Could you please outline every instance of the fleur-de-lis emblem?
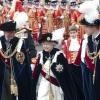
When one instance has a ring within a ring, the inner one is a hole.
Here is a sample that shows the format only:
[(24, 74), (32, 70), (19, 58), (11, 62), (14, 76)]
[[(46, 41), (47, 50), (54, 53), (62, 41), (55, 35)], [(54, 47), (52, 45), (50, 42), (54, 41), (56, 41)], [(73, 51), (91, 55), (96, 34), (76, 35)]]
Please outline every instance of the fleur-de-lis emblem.
[(56, 65), (56, 71), (58, 72), (62, 72), (64, 68), (63, 67), (61, 64), (57, 64), (59, 65)]

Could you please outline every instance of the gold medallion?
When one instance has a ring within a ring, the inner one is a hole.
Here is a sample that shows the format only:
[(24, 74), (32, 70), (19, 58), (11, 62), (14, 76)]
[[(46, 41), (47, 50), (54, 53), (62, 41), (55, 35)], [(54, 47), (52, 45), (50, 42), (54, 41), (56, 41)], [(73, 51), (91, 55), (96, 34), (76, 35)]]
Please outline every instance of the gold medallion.
[(23, 52), (17, 52), (16, 55), (16, 59), (20, 64), (24, 64), (23, 63), (25, 59), (25, 56)]

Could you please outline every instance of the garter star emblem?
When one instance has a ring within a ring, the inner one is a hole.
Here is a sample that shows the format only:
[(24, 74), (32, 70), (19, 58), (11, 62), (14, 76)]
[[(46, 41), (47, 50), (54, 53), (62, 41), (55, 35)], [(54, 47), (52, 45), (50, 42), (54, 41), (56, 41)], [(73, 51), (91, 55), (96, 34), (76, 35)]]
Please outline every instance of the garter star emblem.
[(20, 64), (24, 64), (23, 63), (25, 59), (25, 56), (23, 52), (17, 52), (16, 55), (16, 59)]
[(56, 68), (55, 68), (57, 72), (62, 72), (63, 70), (63, 66), (60, 64), (56, 65)]

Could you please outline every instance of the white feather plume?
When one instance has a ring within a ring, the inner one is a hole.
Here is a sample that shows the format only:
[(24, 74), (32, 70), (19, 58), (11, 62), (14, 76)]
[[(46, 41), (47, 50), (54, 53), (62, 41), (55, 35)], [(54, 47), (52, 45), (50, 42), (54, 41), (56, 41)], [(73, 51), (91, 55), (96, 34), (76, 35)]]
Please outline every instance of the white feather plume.
[(61, 28), (59, 29), (58, 29), (52, 32), (52, 39), (53, 41), (57, 41), (59, 46), (61, 45), (62, 41), (64, 38), (63, 37), (65, 30), (65, 28)]
[(94, 4), (98, 6), (100, 6), (100, 3), (99, 5), (100, 1), (100, 0), (94, 0)]
[[(80, 5), (79, 9), (78, 9), (80, 13), (87, 14), (90, 12), (92, 12), (92, 11), (97, 9), (97, 5), (98, 4), (94, 3), (94, 1), (86, 1)], [(95, 1), (96, 1), (97, 0), (95, 0)]]
[(92, 12), (85, 15), (85, 17), (86, 21), (90, 23), (95, 23), (93, 22), (100, 17), (98, 16), (99, 14), (97, 10), (93, 11)]
[(28, 15), (24, 12), (19, 12), (15, 18), (14, 19), (15, 23), (16, 21), (16, 27), (17, 29), (22, 28), (25, 24), (26, 26), (26, 24), (28, 20)]
[(99, 15), (98, 17), (99, 13), (97, 9), (98, 5), (98, 0), (97, 1), (95, 0), (91, 1), (86, 1), (80, 5), (79, 10), (79, 12), (84, 14), (84, 17), (86, 21), (92, 24), (92, 22), (93, 24), (95, 20), (98, 19)]

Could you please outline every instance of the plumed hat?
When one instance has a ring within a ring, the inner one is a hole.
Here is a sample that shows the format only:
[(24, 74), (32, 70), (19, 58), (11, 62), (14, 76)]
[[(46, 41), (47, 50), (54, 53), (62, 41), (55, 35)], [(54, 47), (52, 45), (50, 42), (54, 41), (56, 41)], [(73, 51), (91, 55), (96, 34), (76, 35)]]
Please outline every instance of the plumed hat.
[(86, 14), (91, 13), (89, 12), (93, 11), (97, 9), (97, 4), (93, 2), (95, 1), (85, 1), (84, 3), (80, 4), (78, 11), (81, 13)]
[(66, 6), (66, 5), (68, 1), (66, 0), (62, 0), (61, 2), (61, 6)]
[(59, 1), (55, 0), (51, 0), (51, 3), (52, 7), (56, 7), (57, 6), (57, 2)]
[(51, 0), (45, 0), (45, 4), (47, 5), (51, 3)]
[(99, 13), (97, 9), (97, 4), (94, 3), (94, 1), (87, 1), (81, 4), (79, 9), (80, 13), (83, 13), (84, 14), (84, 18), (79, 22), (83, 25), (92, 26), (100, 26), (100, 22)]
[(0, 25), (0, 30), (7, 32), (15, 31), (16, 29), (16, 22), (12, 21), (8, 21), (10, 22), (6, 22)]
[(53, 42), (57, 43), (57, 41), (53, 40), (52, 39), (52, 33), (46, 33), (48, 34), (43, 34), (39, 40), (39, 43), (46, 42), (44, 41), (49, 42)]
[(40, 0), (34, 0), (34, 4), (36, 8), (38, 8), (40, 3)]
[(70, 2), (70, 6), (76, 6), (77, 5), (77, 1), (75, 0), (70, 0), (69, 4)]
[(95, 19), (94, 21), (88, 22), (89, 21), (85, 18), (83, 18), (80, 22), (80, 24), (88, 26), (100, 26), (100, 19)]

